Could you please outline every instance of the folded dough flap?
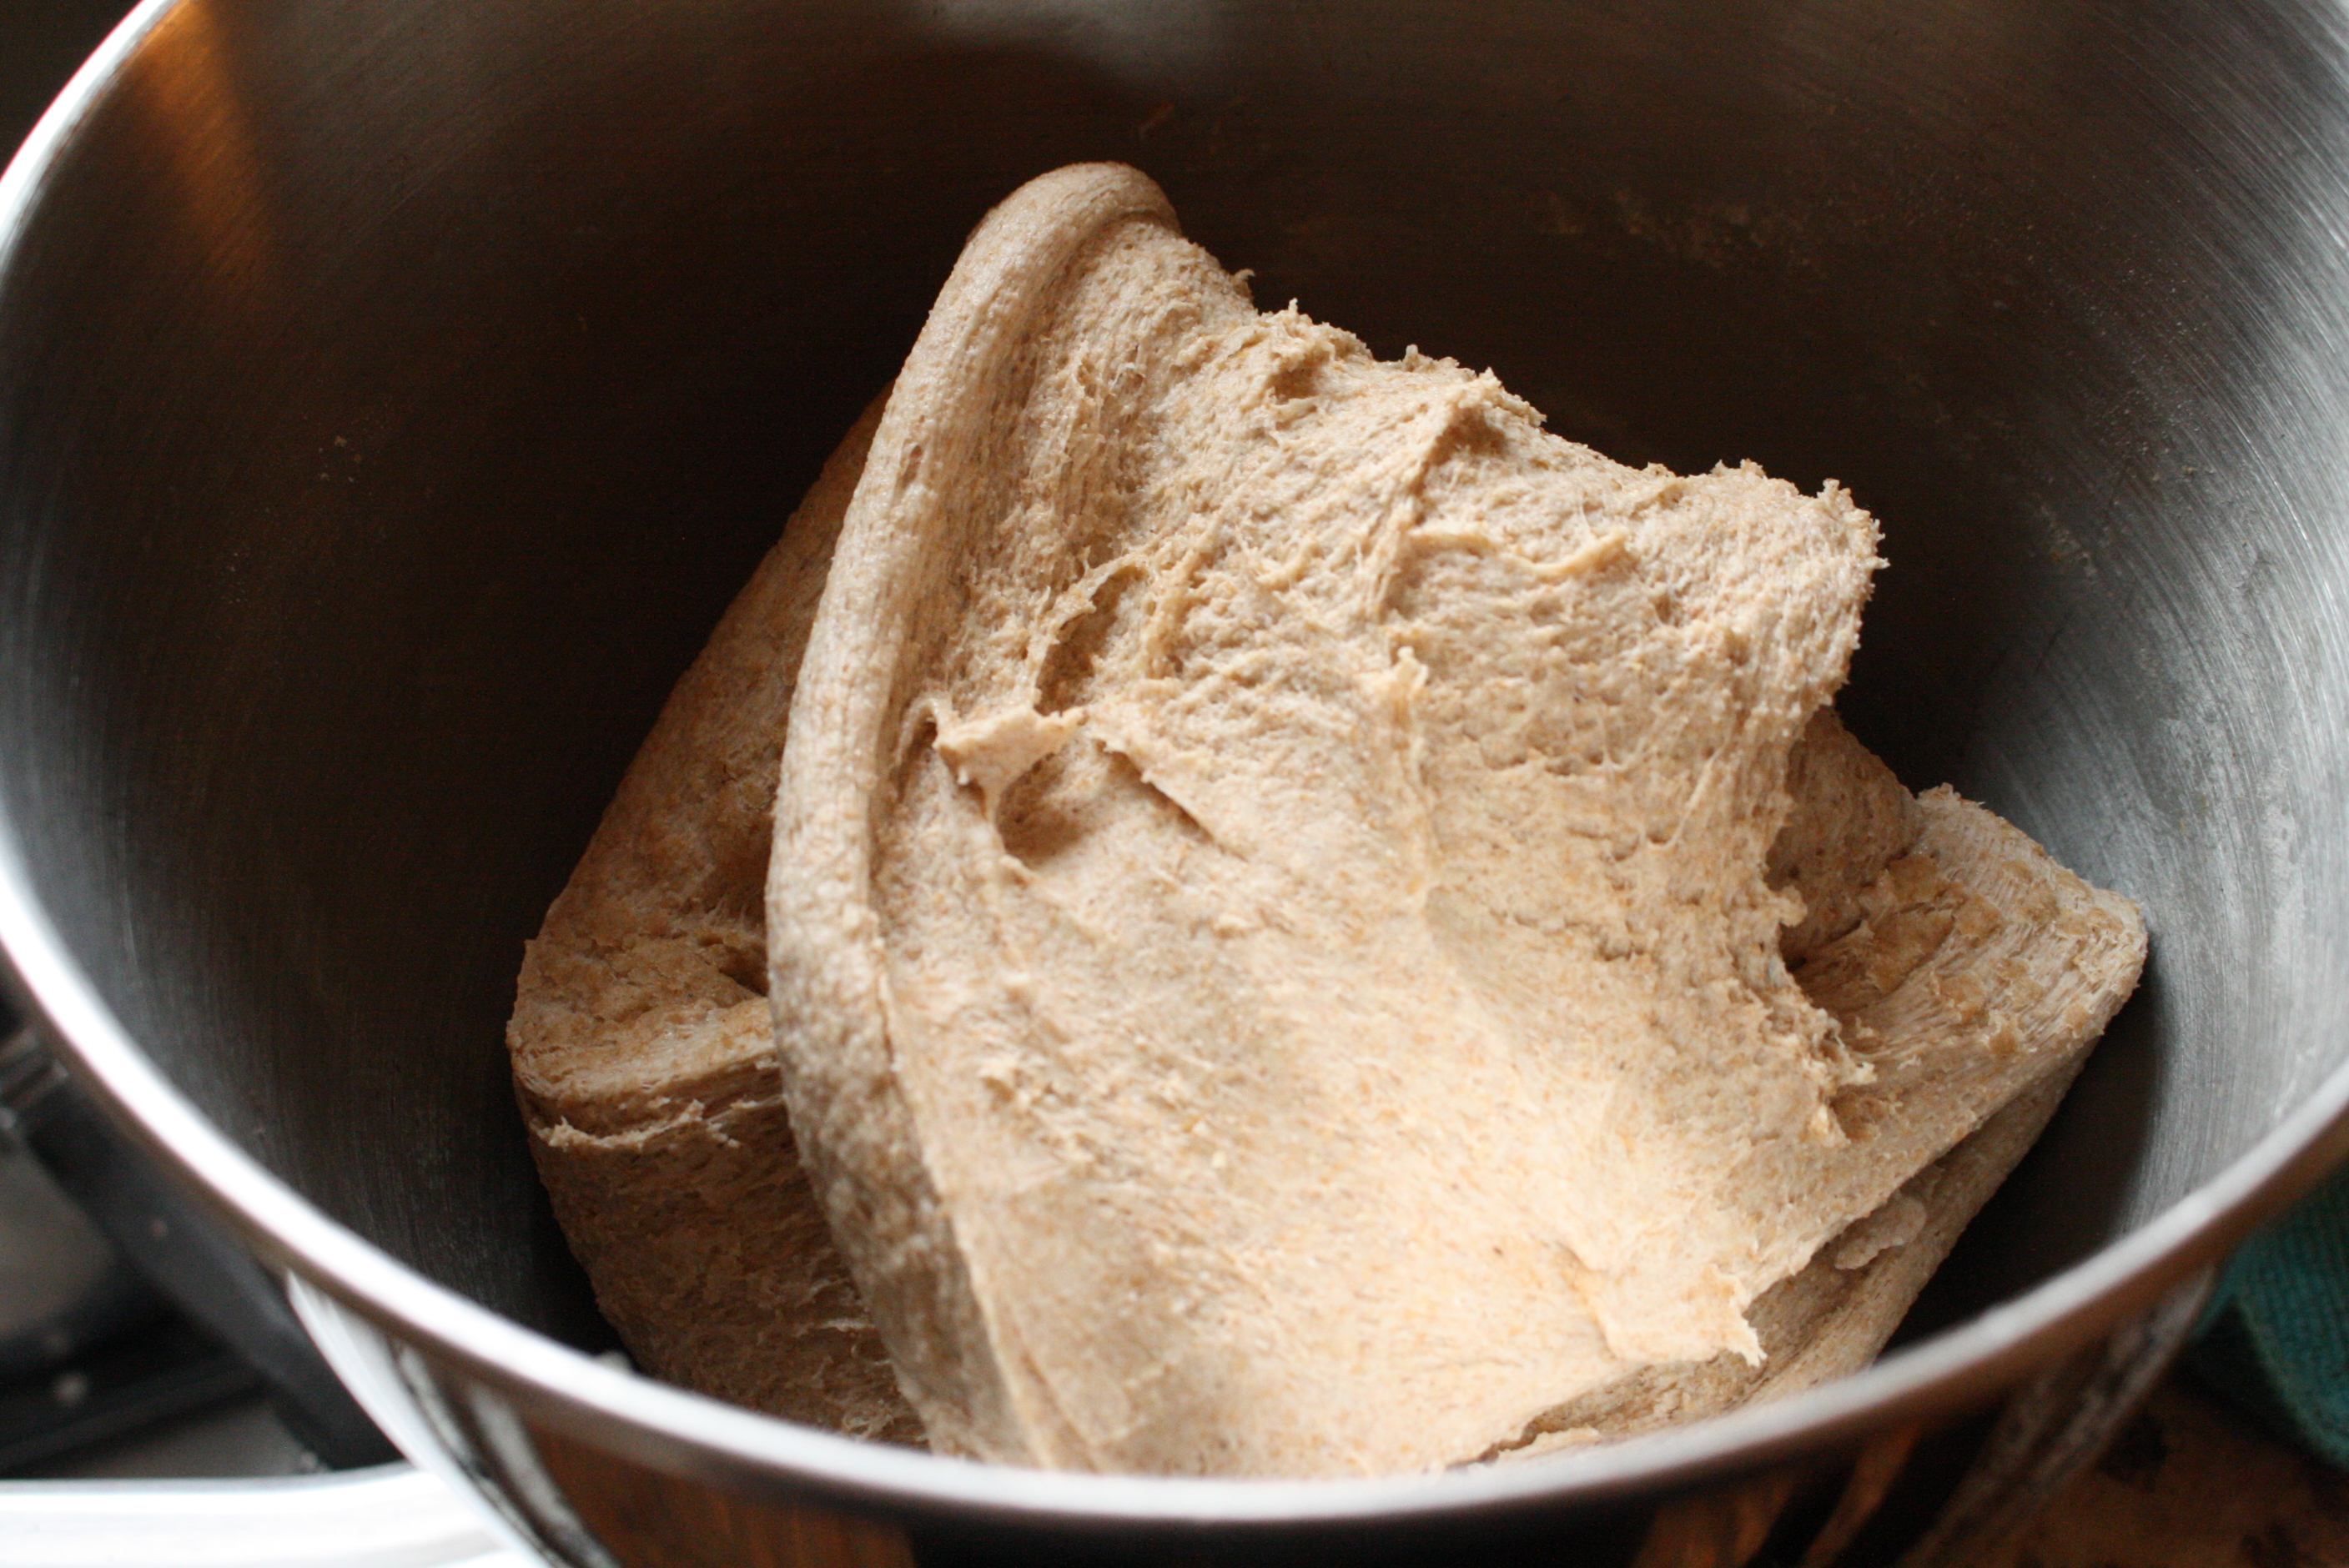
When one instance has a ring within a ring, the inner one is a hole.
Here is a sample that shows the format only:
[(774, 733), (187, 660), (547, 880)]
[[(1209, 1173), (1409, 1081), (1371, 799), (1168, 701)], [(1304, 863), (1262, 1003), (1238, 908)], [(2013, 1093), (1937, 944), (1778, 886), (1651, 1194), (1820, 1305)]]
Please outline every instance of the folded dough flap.
[[(947, 288), (885, 414), (825, 592), (785, 756), (770, 927), (795, 1114), (849, 1258), (936, 1439), (997, 1458), (1097, 1469), (1285, 1474), (1419, 1468), (1472, 1459), (1636, 1365), (1759, 1352), (1744, 1310), (2069, 1049), (2037, 1015), (2102, 1018), (2050, 979), (2047, 1000), (1968, 1011), (1969, 984), (2023, 984), (2022, 959), (1962, 957), (2039, 870), (1987, 896), (1927, 871), (1938, 848), (1869, 866), (1871, 895), (1774, 858), (1798, 739), (1843, 680), (1876, 559), (1874, 523), (1835, 488), (1807, 497), (1749, 467), (1689, 478), (1626, 468), (1555, 436), (1490, 377), (1412, 353), (1392, 363), (1292, 309), (1266, 315), (1121, 172), (1094, 167), (1040, 181), (990, 216)], [(1884, 994), (1823, 1010), (1781, 960), (1781, 932), (1807, 914), (1843, 928), (1809, 965), (1868, 968)]]
[(801, 1170), (785, 1119), (765, 986), (762, 895), (774, 776), (794, 680), (829, 558), (879, 414), (877, 404), (848, 435), (667, 702), (523, 962), (508, 1032), (509, 1055), (538, 1167), (564, 1235), (592, 1280), (599, 1307), (647, 1372), (757, 1408), (861, 1435), (917, 1441), (919, 1434)]

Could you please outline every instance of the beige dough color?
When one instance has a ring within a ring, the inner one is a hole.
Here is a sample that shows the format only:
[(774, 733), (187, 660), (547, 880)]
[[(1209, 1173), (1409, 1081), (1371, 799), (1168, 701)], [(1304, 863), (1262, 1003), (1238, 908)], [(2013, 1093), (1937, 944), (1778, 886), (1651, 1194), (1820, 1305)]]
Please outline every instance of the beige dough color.
[[(2133, 908), (2065, 874), (2018, 832), (1944, 792), (1912, 801), (1822, 713), (1847, 674), (1877, 557), (1876, 524), (1834, 486), (1811, 498), (1749, 466), (1692, 478), (1628, 469), (1556, 436), (1491, 377), (1413, 353), (1393, 363), (1293, 309), (1261, 315), (1133, 170), (1085, 165), (1035, 181), (988, 216), (950, 278), (878, 424), (816, 614), (783, 748), (767, 913), (773, 1002), (793, 1130), (851, 1272), (934, 1444), (1009, 1462), (1124, 1471), (1261, 1475), (1381, 1473), (1477, 1460), (1621, 1405), (1707, 1408), (1658, 1369), (1713, 1367), (1727, 1398), (1748, 1397), (1767, 1357), (1756, 1302), (1813, 1264), (1864, 1271), (1930, 1228), (1930, 1196), (1902, 1190), (2024, 1089), (2059, 1080), (2133, 984), (2144, 939)], [(1857, 806), (1788, 838), (1790, 767), (1805, 732)]]

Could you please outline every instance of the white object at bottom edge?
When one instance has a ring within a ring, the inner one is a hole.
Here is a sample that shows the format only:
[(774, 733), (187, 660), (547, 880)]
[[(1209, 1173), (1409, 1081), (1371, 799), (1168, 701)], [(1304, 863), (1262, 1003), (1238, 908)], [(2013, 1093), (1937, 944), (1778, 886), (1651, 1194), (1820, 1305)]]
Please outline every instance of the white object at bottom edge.
[(403, 1463), (358, 1471), (256, 1480), (109, 1481), (0, 1481), (0, 1565), (10, 1568), (536, 1568), (492, 1536), (473, 1502), (457, 1496), (433, 1476)]

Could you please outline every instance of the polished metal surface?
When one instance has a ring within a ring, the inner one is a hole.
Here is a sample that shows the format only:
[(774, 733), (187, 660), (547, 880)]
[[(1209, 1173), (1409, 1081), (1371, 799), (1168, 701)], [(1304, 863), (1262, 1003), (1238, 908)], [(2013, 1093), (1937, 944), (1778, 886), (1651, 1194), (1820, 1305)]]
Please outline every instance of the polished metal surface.
[[(746, 1495), (829, 1498), (901, 1515), (1112, 1525), (1573, 1529), (1613, 1540), (1661, 1494), (1987, 1398), (2155, 1301), (2343, 1149), (2349, 894), (2349, 20), (2301, 0), (160, 0), (141, 7), (0, 181), (0, 943), (83, 1073), (276, 1257), (552, 1432)], [(538, 1193), (506, 1087), (501, 1033), (518, 954), (661, 696), (837, 434), (892, 372), (969, 223), (1022, 179), (1065, 160), (1135, 161), (1225, 263), (1372, 342), (1489, 364), (1566, 432), (1632, 461), (1756, 460), (1805, 485), (1838, 479), (1883, 521), (1886, 570), (1845, 711), (1914, 785), (1951, 779), (2147, 907), (2153, 966), (2050, 1134), (1945, 1270), (1907, 1348), (1868, 1375), (1779, 1407), (1533, 1467), (1360, 1484), (1237, 1486), (1014, 1474), (847, 1443), (711, 1405), (592, 1360), (609, 1343)]]

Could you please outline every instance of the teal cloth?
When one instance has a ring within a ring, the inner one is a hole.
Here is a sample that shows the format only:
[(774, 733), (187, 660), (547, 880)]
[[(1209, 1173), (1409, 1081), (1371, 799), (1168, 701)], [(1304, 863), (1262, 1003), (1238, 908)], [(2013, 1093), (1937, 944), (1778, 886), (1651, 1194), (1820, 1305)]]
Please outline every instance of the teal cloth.
[(2349, 1167), (2336, 1171), (2302, 1204), (2253, 1235), (2227, 1265), (2185, 1358), (2202, 1380), (2338, 1468), (2349, 1469)]

